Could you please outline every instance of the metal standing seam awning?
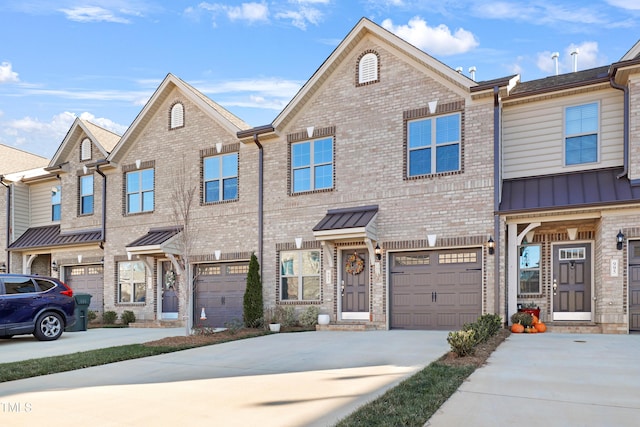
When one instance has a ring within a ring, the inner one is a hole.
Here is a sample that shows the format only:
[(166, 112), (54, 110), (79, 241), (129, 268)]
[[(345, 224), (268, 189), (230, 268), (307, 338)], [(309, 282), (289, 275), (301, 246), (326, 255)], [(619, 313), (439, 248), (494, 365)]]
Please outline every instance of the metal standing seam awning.
[(101, 230), (87, 230), (72, 232), (61, 232), (59, 224), (54, 225), (29, 228), (14, 242), (9, 245), (7, 251), (19, 251), (43, 249), (50, 249), (60, 247), (84, 245), (102, 243), (102, 237)]
[(176, 244), (176, 236), (182, 231), (182, 227), (173, 227), (151, 228), (146, 234), (126, 245), (125, 249), (128, 254), (142, 255), (161, 254), (179, 254), (180, 252), (178, 247)]
[[(345, 208), (328, 210), (325, 216), (313, 229), (314, 237), (325, 245), (328, 245), (333, 253), (333, 243), (337, 241), (344, 241), (348, 240), (363, 241), (369, 250), (370, 260), (372, 264), (375, 260), (373, 242), (378, 240), (377, 233), (376, 221), (378, 210), (378, 205), (371, 205), (359, 207)], [(332, 257), (330, 257), (330, 267), (332, 263)]]

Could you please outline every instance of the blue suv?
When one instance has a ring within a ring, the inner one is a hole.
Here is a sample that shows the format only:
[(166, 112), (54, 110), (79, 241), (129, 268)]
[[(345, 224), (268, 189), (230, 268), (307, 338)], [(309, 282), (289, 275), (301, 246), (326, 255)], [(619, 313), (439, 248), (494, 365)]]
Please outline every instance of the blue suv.
[(65, 284), (58, 279), (34, 275), (0, 274), (0, 338), (10, 338), (14, 335), (33, 334), (38, 340), (49, 341), (58, 339), (66, 327), (72, 326), (75, 322), (75, 301), (72, 290)]

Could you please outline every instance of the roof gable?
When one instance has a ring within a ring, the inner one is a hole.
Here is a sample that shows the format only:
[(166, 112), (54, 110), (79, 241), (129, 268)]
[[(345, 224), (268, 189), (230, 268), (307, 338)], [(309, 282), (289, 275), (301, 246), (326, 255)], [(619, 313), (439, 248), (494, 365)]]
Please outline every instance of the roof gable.
[(132, 142), (136, 140), (150, 121), (158, 112), (162, 104), (166, 99), (175, 87), (186, 97), (230, 133), (235, 136), (239, 131), (250, 128), (250, 126), (234, 115), (179, 78), (169, 73), (159, 86), (110, 154), (107, 160), (116, 162), (123, 157)]
[(277, 116), (273, 123), (276, 129), (280, 129), (286, 126), (322, 86), (333, 72), (348, 56), (365, 37), (373, 37), (399, 56), (404, 57), (407, 62), (412, 62), (424, 68), (424, 71), (434, 73), (461, 91), (469, 92), (477, 83), (446, 65), (392, 33), (366, 18), (362, 18), (294, 97), (281, 113)]
[(23, 171), (41, 167), (45, 167), (48, 163), (48, 159), (16, 148), (1, 144), (0, 145), (0, 175), (6, 175), (15, 172)]
[(77, 147), (77, 143), (86, 136), (102, 155), (105, 159), (121, 137), (110, 131), (92, 123), (78, 118), (76, 118), (49, 164), (49, 167), (57, 167), (66, 162), (72, 154), (73, 150)]
[(638, 40), (634, 45), (620, 60), (621, 61), (629, 60), (634, 59), (640, 57), (640, 40)]

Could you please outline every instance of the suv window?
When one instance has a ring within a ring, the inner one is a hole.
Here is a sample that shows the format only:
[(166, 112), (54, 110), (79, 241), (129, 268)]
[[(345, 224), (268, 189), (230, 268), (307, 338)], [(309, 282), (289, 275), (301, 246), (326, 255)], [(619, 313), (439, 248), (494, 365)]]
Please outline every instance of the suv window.
[(42, 279), (34, 279), (37, 284), (41, 292), (47, 291), (52, 288), (56, 286), (55, 285), (54, 283), (50, 281)]
[(37, 291), (34, 284), (30, 278), (21, 278), (17, 277), (15, 278), (5, 278), (4, 282), (6, 294), (15, 294), (32, 293)]

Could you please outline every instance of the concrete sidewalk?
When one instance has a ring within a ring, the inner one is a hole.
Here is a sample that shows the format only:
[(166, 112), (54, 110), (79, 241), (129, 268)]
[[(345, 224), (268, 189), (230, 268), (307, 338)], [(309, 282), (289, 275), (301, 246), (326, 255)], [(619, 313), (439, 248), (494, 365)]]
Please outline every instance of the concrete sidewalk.
[(533, 335), (527, 334), (512, 334), (490, 357), (487, 365), (475, 371), (459, 389), (425, 425), (432, 427), (447, 427), (464, 426), (485, 427), (527, 425), (551, 427), (596, 426), (634, 427), (640, 425), (640, 335), (598, 335), (545, 333)]
[(449, 347), (446, 341), (447, 332), (439, 331), (393, 331), (345, 332), (328, 331), (276, 334), (84, 369), (5, 383), (0, 383), (0, 417), (2, 425), (21, 426), (45, 425), (49, 426), (90, 425), (109, 426), (180, 425), (186, 422), (220, 426), (329, 426), (446, 353)]

